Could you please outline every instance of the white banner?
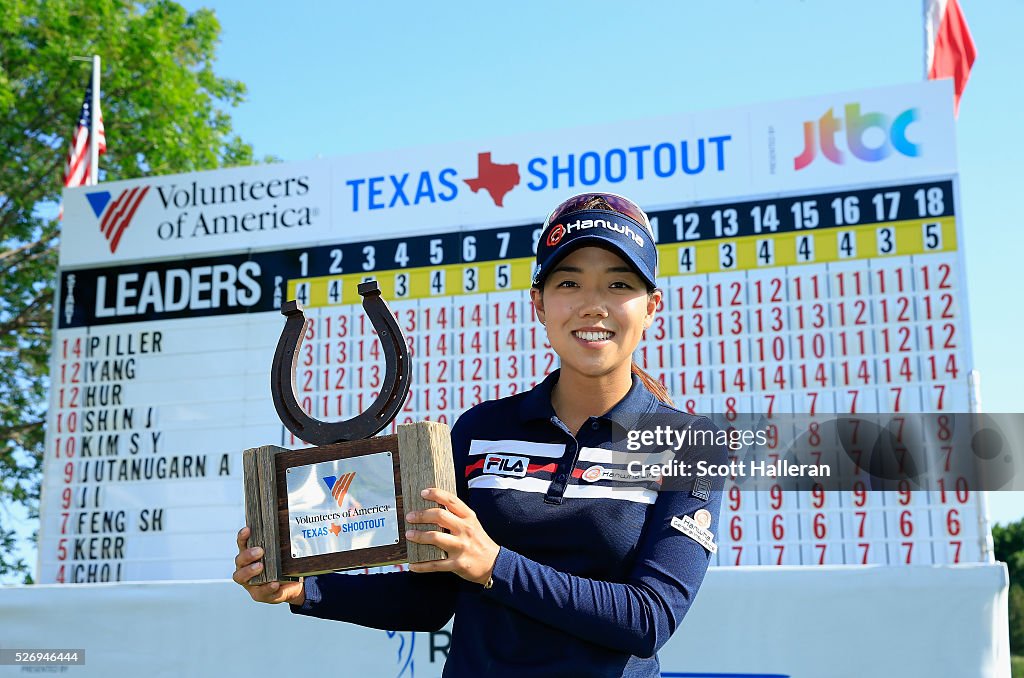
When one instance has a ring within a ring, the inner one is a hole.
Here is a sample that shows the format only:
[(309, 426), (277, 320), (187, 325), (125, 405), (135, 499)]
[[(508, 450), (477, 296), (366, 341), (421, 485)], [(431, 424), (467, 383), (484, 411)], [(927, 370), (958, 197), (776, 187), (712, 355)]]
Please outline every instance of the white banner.
[[(659, 654), (663, 678), (862, 678), (1009, 677), (1006, 568), (1001, 564), (929, 567), (845, 567), (712, 568), (685, 621)], [(234, 583), (206, 581), (15, 587), (0, 589), (0, 619), (13, 620), (5, 626), (0, 649), (85, 649), (85, 665), (66, 669), (71, 676), (170, 676), (332, 675), (365, 678), (439, 678), (449, 644), (451, 627), (435, 633), (387, 632), (289, 614), (287, 607), (256, 604)], [(24, 667), (0, 666), (0, 676), (23, 675)]]
[(463, 225), (494, 225), (538, 219), (561, 197), (593, 187), (624, 193), (648, 208), (743, 195), (757, 195), (828, 186), (897, 181), (956, 173), (949, 81), (933, 81), (719, 111), (706, 112), (402, 151), (147, 178), (66, 190), (60, 264), (64, 267), (249, 249), (263, 249), (299, 242), (346, 241), (372, 233), (379, 238)]

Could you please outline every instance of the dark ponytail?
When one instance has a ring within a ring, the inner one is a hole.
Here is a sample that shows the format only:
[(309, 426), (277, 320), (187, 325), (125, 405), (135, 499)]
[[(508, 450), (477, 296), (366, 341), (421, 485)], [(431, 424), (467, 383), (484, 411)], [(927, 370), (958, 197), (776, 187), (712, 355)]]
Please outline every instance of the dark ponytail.
[[(655, 379), (640, 367), (636, 361), (632, 359), (631, 364), (631, 372), (636, 375), (647, 389), (650, 392), (660, 401), (670, 406), (675, 406), (666, 387), (659, 381)], [(648, 299), (659, 289), (657, 288), (648, 288)]]
[(631, 363), (631, 372), (636, 375), (647, 389), (650, 392), (659, 400), (668, 405), (675, 406), (665, 386), (646, 372), (633, 360)]

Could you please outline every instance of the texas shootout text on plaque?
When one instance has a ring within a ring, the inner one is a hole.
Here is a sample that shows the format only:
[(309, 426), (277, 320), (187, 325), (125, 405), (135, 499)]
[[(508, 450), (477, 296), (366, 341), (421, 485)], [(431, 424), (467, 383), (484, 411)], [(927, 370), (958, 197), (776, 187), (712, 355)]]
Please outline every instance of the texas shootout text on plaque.
[[(363, 304), (383, 346), (386, 363), (385, 378), (379, 395), (366, 411), (344, 422), (322, 422), (309, 417), (298, 404), (295, 393), (294, 365), (308, 323), (298, 303), (288, 302), (281, 309), (288, 319), (279, 341), (272, 370), (271, 389), (276, 409), (286, 427), (300, 438), (317, 446), (296, 451), (270, 445), (246, 450), (243, 457), (247, 525), (250, 529), (249, 547), (260, 546), (265, 551), (263, 571), (248, 583), (257, 584), (317, 573), (406, 562), (420, 562), (447, 557), (438, 547), (406, 541), (405, 513), (437, 506), (420, 498), (420, 491), (430, 486), (456, 492), (449, 428), (445, 423), (426, 422), (398, 425), (396, 435), (371, 437), (392, 422), (408, 395), (411, 365), (405, 341), (374, 280), (358, 285)], [(435, 525), (416, 525), (413, 529), (440, 529)]]
[(395, 486), (391, 450), (342, 460), (338, 459), (285, 469), (289, 514), (289, 542), (293, 559), (395, 544), (399, 542)]

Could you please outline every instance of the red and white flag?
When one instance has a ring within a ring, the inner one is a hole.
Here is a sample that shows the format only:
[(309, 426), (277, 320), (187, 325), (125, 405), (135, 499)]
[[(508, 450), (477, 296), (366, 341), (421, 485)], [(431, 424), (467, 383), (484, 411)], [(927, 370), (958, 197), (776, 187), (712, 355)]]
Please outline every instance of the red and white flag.
[[(63, 183), (67, 187), (83, 186), (95, 182), (96, 178), (94, 174), (97, 170), (91, 166), (90, 153), (90, 140), (89, 136), (92, 129), (93, 116), (91, 111), (92, 103), (92, 89), (90, 85), (86, 90), (84, 99), (74, 137), (69, 150)], [(106, 150), (106, 142), (101, 112), (98, 105), (95, 114), (98, 153), (103, 154)]]
[(954, 112), (958, 114), (960, 100), (976, 56), (976, 49), (958, 0), (924, 0), (925, 10), (926, 56), (926, 75), (928, 79), (952, 78), (954, 83)]

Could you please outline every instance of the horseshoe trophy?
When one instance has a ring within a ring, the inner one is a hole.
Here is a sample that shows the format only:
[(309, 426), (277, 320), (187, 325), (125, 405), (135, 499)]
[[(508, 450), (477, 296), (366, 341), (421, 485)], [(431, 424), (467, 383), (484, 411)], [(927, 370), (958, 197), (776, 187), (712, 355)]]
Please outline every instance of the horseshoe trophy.
[[(316, 447), (293, 450), (271, 445), (245, 450), (243, 457), (246, 522), (250, 529), (249, 547), (260, 546), (265, 552), (263, 571), (248, 583), (257, 584), (326, 572), (406, 562), (420, 562), (447, 557), (438, 547), (405, 540), (405, 512), (437, 506), (420, 497), (421, 490), (432, 486), (456, 492), (448, 425), (434, 421), (398, 425), (396, 435), (373, 437), (392, 422), (404, 404), (410, 388), (411, 361), (402, 332), (374, 280), (357, 285), (363, 307), (382, 344), (386, 362), (385, 376), (379, 394), (367, 410), (345, 421), (324, 422), (305, 414), (296, 397), (295, 372), (302, 340), (311, 322), (296, 301), (285, 302), (280, 312), (287, 318), (272, 363), (271, 391), (275, 408), (285, 427), (298, 438)], [(417, 525), (416, 529), (440, 529), (437, 525)]]

